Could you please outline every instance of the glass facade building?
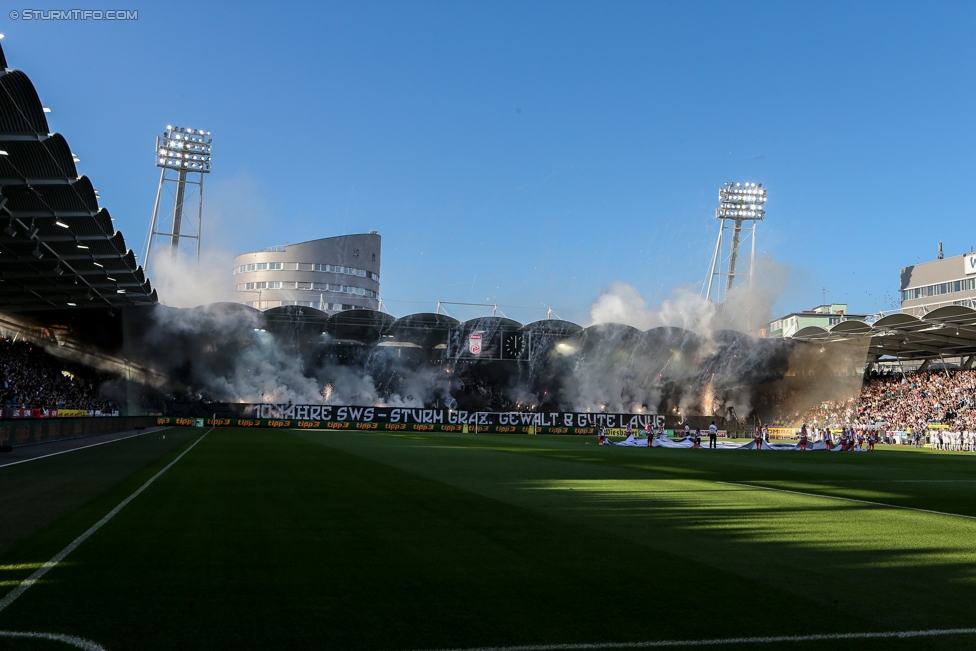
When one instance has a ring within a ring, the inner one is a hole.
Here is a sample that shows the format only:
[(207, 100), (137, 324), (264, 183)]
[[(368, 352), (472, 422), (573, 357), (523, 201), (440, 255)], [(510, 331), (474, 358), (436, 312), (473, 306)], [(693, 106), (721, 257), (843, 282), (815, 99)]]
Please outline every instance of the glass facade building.
[(263, 310), (290, 305), (311, 307), (332, 313), (352, 309), (379, 309), (381, 249), (381, 236), (375, 232), (365, 234), (345, 235), (274, 247), (235, 256), (233, 271), (237, 302)]

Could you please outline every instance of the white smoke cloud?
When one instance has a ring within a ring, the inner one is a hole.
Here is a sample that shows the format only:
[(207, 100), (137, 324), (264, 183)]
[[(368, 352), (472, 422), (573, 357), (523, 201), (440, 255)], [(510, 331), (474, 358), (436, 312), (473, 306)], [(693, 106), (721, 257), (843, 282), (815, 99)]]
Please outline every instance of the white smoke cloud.
[(622, 323), (643, 330), (656, 327), (677, 327), (693, 331), (708, 339), (715, 331), (728, 329), (754, 334), (771, 320), (771, 309), (783, 291), (789, 274), (789, 267), (783, 263), (765, 257), (756, 260), (755, 282), (751, 287), (742, 284), (729, 292), (727, 299), (721, 306), (705, 299), (698, 293), (684, 286), (674, 289), (669, 298), (656, 305), (649, 306), (639, 290), (624, 281), (613, 281), (596, 299), (590, 309), (591, 324)]
[[(256, 184), (245, 174), (220, 182), (210, 191), (204, 225), (206, 246), (198, 268), (193, 256), (172, 259), (168, 246), (159, 246), (150, 266), (151, 280), (165, 306), (197, 309), (163, 310), (147, 337), (160, 370), (180, 376), (180, 382), (200, 396), (223, 402), (262, 402), (308, 404), (420, 406), (454, 406), (452, 376), (436, 365), (401, 363), (391, 349), (373, 348), (365, 358), (344, 363), (277, 338), (257, 312), (211, 305), (242, 300), (233, 287), (233, 246), (238, 252), (282, 242), (252, 241), (263, 225), (271, 222), (267, 207), (255, 193)], [(696, 360), (681, 359), (681, 352), (668, 349), (683, 336), (646, 344), (625, 327), (608, 327), (586, 343), (586, 353), (560, 361), (561, 406), (579, 411), (657, 412), (668, 377), (685, 383), (686, 389), (680, 400), (683, 414), (703, 407), (719, 416), (730, 405), (742, 416), (749, 411), (750, 388), (727, 382), (739, 367), (723, 369), (714, 387), (709, 377), (700, 376)], [(637, 288), (622, 281), (612, 282), (589, 309), (592, 324), (626, 324), (641, 330), (672, 326), (695, 333), (694, 354), (708, 358), (728, 343), (721, 331), (730, 329), (753, 334), (770, 320), (770, 309), (781, 292), (789, 271), (786, 266), (766, 258), (757, 261), (756, 284), (732, 290), (722, 306), (705, 300), (689, 288), (677, 288), (663, 302), (650, 306)], [(542, 384), (517, 383), (507, 389), (513, 404), (532, 406), (545, 403)], [(759, 365), (769, 360), (750, 360), (748, 350), (737, 364)]]
[[(686, 386), (677, 406), (681, 414), (696, 413), (725, 416), (731, 406), (737, 415), (744, 416), (750, 412), (750, 387), (735, 385), (737, 373), (745, 373), (770, 361), (762, 356), (750, 356), (751, 339), (747, 338), (738, 343), (742, 350), (735, 356), (737, 367), (714, 369), (677, 368), (672, 362), (680, 360), (680, 355), (674, 354), (663, 362), (660, 356), (634, 357), (616, 360), (608, 359), (614, 350), (625, 348), (618, 343), (610, 345), (588, 359), (580, 359), (571, 377), (565, 378), (564, 385), (576, 409), (637, 410), (641, 408), (655, 409), (662, 392), (658, 378), (667, 375), (681, 380)], [(742, 285), (731, 290), (722, 305), (705, 299), (689, 287), (678, 287), (662, 302), (650, 306), (638, 288), (623, 281), (614, 281), (596, 298), (590, 309), (591, 325), (608, 324), (625, 324), (644, 331), (654, 328), (679, 328), (694, 333), (700, 345), (696, 352), (700, 359), (708, 358), (729, 345), (729, 337), (721, 331), (732, 330), (754, 336), (772, 317), (771, 309), (783, 291), (789, 274), (787, 265), (765, 257), (756, 261), (755, 281), (752, 286)]]
[(188, 308), (218, 302), (232, 302), (240, 300), (232, 285), (233, 255), (225, 251), (211, 249), (202, 251), (199, 266), (193, 256), (183, 255), (176, 258), (172, 257), (168, 247), (160, 247), (158, 251), (153, 252), (150, 267), (150, 279), (162, 305)]
[[(239, 253), (281, 243), (277, 241), (265, 241), (267, 224), (275, 222), (272, 211), (255, 189), (261, 186), (246, 172), (240, 172), (232, 176), (218, 179), (208, 184), (204, 204), (201, 260), (196, 261), (194, 240), (181, 240), (181, 251), (177, 257), (172, 257), (169, 239), (160, 236), (153, 245), (153, 251), (149, 265), (149, 276), (162, 304), (175, 307), (191, 307), (224, 301), (256, 300), (256, 296), (243, 297), (233, 287), (233, 257)], [(164, 210), (160, 216), (163, 225), (173, 217)], [(188, 195), (186, 200), (188, 206), (196, 200)], [(192, 224), (188, 232), (193, 234)]]

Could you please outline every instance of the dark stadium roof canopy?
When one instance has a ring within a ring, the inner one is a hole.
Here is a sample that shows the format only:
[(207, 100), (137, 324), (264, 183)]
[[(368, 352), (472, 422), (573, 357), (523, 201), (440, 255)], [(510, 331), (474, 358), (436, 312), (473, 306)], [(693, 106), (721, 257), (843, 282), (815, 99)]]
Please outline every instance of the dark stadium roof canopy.
[(868, 346), (868, 362), (875, 362), (884, 357), (891, 357), (907, 360), (919, 360), (974, 356), (976, 352), (976, 310), (962, 306), (950, 305), (929, 312), (920, 318), (904, 313), (891, 314), (871, 323), (856, 320), (842, 321), (829, 329), (812, 326), (801, 329), (792, 336), (793, 340), (835, 345)]
[(289, 305), (268, 309), (263, 312), (266, 323), (293, 324), (300, 324), (304, 326), (320, 325), (323, 331), (326, 326), (329, 316), (327, 312), (315, 308), (304, 306)]
[(157, 303), (157, 296), (120, 232), (116, 231), (108, 211), (99, 207), (95, 190), (87, 177), (78, 175), (75, 165), (77, 159), (61, 135), (49, 132), (45, 111), (29, 78), (24, 73), (6, 68), (6, 60), (0, 47), (0, 194), (0, 310), (7, 312), (28, 312), (89, 308), (108, 309)]
[(348, 310), (334, 314), (329, 318), (326, 332), (337, 340), (346, 341), (353, 341), (364, 344), (376, 344), (386, 334), (397, 319), (389, 314), (367, 309), (359, 309), (355, 310)]
[(492, 332), (501, 329), (520, 329), (524, 326), (520, 323), (506, 317), (490, 316), (478, 317), (466, 321), (461, 324), (462, 329), (466, 331), (477, 331), (482, 330)]
[(522, 327), (523, 332), (538, 334), (543, 336), (560, 337), (569, 337), (578, 335), (583, 331), (583, 327), (572, 322), (567, 321), (547, 319), (533, 322)]
[(447, 341), (450, 330), (460, 326), (461, 322), (449, 316), (435, 313), (419, 313), (398, 318), (388, 331), (394, 341), (417, 345), (424, 348), (433, 348)]

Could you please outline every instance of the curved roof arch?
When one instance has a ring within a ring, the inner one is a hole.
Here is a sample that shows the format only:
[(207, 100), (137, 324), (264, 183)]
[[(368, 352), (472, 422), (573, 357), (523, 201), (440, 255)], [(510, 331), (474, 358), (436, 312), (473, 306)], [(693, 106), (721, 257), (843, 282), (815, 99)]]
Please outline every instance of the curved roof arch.
[(268, 322), (277, 322), (298, 323), (317, 324), (321, 326), (323, 331), (329, 318), (328, 313), (318, 309), (306, 306), (288, 305), (268, 309), (264, 311), (265, 316)]
[(35, 88), (25, 73), (14, 70), (0, 76), (0, 132), (22, 135), (47, 134), (49, 130), (47, 119)]
[(829, 332), (832, 334), (864, 334), (872, 332), (872, 326), (866, 322), (852, 319), (852, 320), (841, 321), (830, 328)]
[(961, 325), (968, 325), (976, 323), (976, 310), (965, 306), (957, 305), (949, 305), (934, 310), (924, 315), (922, 320), (928, 322), (935, 322), (944, 324)]
[(658, 326), (646, 330), (645, 334), (666, 338), (699, 338), (698, 334), (690, 330), (675, 326)]
[(265, 314), (276, 315), (300, 316), (321, 317), (328, 318), (328, 313), (319, 309), (313, 307), (296, 305), (284, 305), (264, 310)]
[(829, 335), (827, 330), (818, 326), (808, 326), (799, 330), (793, 334), (792, 338), (800, 340), (815, 340), (826, 339)]
[(461, 325), (460, 321), (447, 315), (431, 313), (418, 313), (405, 316), (396, 320), (389, 329), (389, 333), (395, 341), (416, 345), (423, 348), (432, 348), (443, 343), (446, 347), (449, 336), (450, 330)]
[(3, 147), (8, 155), (0, 157), (0, 178), (5, 186), (9, 185), (60, 181), (66, 183), (74, 182), (78, 178), (77, 170), (66, 141), (60, 134), (55, 134), (42, 140), (5, 140)]
[(602, 323), (585, 328), (579, 336), (584, 350), (591, 350), (595, 348), (603, 349), (630, 348), (640, 343), (644, 335), (642, 331), (632, 326), (614, 323)]
[(608, 336), (634, 337), (643, 334), (641, 330), (629, 325), (616, 323), (601, 323), (586, 327), (584, 330), (587, 336), (593, 335)]
[(116, 307), (155, 305), (158, 297), (120, 232), (116, 231), (108, 211), (100, 208), (89, 178), (79, 177), (68, 142), (59, 134), (48, 134), (49, 127), (34, 86), (24, 73), (0, 67), (0, 148), (6, 155), (0, 156), (0, 280), (0, 311), (16, 312), (97, 308), (110, 311)]
[[(72, 182), (64, 183), (28, 185), (4, 185), (3, 194), (8, 200), (6, 210), (15, 217), (33, 218), (38, 214), (46, 213), (64, 220), (87, 216), (100, 210), (90, 180), (83, 176)], [(115, 229), (109, 228), (109, 234)]]
[(902, 313), (896, 313), (884, 317), (874, 322), (873, 327), (874, 331), (893, 330), (907, 330), (925, 327), (921, 320), (911, 315)]
[(522, 327), (523, 332), (556, 337), (569, 337), (576, 336), (583, 332), (584, 328), (576, 323), (556, 319), (538, 320)]
[(466, 331), (468, 330), (483, 329), (491, 331), (502, 328), (519, 329), (523, 327), (521, 323), (514, 320), (503, 317), (492, 316), (490, 317), (480, 317), (468, 320), (461, 324), (462, 329)]
[(447, 328), (460, 326), (461, 322), (457, 319), (444, 314), (432, 313), (416, 313), (401, 317), (396, 320), (396, 326), (406, 328)]
[(327, 326), (327, 333), (335, 339), (353, 341), (365, 344), (373, 344), (379, 342), (384, 335), (388, 334), (396, 319), (387, 313), (365, 309), (355, 309), (336, 313), (329, 318)]

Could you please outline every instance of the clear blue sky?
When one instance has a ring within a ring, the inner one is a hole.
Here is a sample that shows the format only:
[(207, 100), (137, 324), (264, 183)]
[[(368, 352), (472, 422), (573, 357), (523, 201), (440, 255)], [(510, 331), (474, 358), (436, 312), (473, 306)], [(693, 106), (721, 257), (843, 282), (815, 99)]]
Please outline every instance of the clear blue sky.
[(714, 246), (716, 190), (726, 180), (763, 182), (769, 190), (767, 221), (760, 226), (759, 248), (790, 265), (790, 282), (774, 311), (810, 308), (826, 298), (865, 312), (894, 307), (899, 267), (934, 258), (940, 239), (951, 256), (976, 245), (973, 227), (976, 142), (976, 3), (739, 2), (537, 3), (330, 3), (326, 4), (124, 4), (140, 13), (134, 22), (29, 22), (0, 15), (8, 64), (28, 73), (48, 107), (52, 129), (64, 134), (133, 249), (141, 253), (159, 177), (153, 158), (154, 136), (170, 123), (212, 130), (215, 170), (208, 180), (208, 209), (218, 214), (205, 238), (233, 252), (351, 232), (378, 231), (384, 236), (382, 292), (393, 314), (432, 310), (436, 300), (499, 302), (519, 320), (540, 319), (549, 305), (565, 318), (582, 321), (592, 301), (611, 280), (629, 281), (654, 303), (679, 285), (701, 285)]

